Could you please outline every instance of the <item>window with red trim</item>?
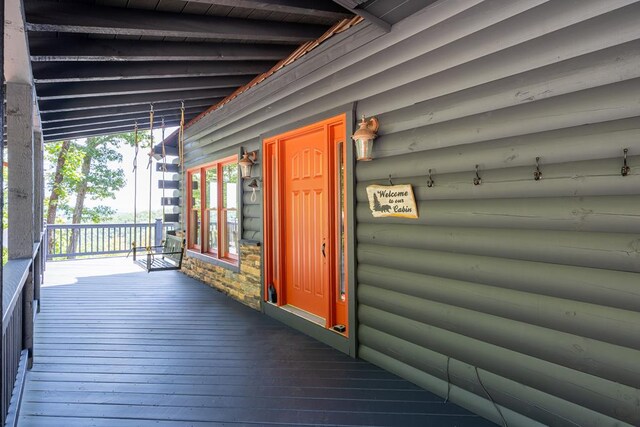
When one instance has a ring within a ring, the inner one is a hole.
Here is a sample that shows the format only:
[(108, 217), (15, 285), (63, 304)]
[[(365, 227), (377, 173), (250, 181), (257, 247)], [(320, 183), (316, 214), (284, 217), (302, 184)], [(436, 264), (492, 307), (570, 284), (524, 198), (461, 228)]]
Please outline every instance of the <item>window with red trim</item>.
[(237, 155), (219, 161), (188, 170), (187, 174), (188, 194), (188, 211), (187, 215), (188, 243), (188, 249), (231, 263), (237, 264), (239, 232), (238, 203), (237, 199), (239, 180)]

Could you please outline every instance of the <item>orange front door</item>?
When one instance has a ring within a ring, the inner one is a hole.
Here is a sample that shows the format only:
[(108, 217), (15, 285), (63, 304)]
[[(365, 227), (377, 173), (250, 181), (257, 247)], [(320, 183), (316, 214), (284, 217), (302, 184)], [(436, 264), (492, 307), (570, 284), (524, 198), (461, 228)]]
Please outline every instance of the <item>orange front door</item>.
[[(264, 143), (264, 164), (265, 250), (265, 300), (275, 302), (269, 295), (275, 291), (278, 306), (294, 307), (316, 316), (316, 318), (303, 317), (330, 328), (341, 325), (348, 326), (348, 305), (347, 278), (344, 269), (348, 262), (345, 244), (348, 232), (343, 225), (346, 220), (345, 141), (346, 115), (340, 115), (266, 139)], [(336, 330), (347, 336), (349, 332), (340, 327)]]
[(328, 157), (329, 148), (327, 131), (324, 125), (282, 140), (281, 162), (283, 183), (284, 207), (283, 211), (285, 271), (284, 279), (286, 303), (325, 319), (327, 318), (329, 285), (330, 277), (328, 267), (333, 235), (329, 232)]

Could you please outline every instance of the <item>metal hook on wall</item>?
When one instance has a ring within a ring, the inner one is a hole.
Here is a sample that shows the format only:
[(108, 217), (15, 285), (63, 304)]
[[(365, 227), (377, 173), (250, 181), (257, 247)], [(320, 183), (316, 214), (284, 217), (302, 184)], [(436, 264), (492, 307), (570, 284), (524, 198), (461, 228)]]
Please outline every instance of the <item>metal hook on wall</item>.
[(391, 173), (390, 175), (389, 173), (388, 179), (390, 186), (393, 186), (392, 177)]
[(432, 169), (430, 169), (428, 170), (428, 174), (427, 187), (429, 187), (430, 188), (434, 186), (435, 183), (432, 177)]
[(479, 175), (479, 166), (477, 163), (475, 166), (475, 175), (476, 175), (473, 180), (473, 184), (477, 186), (477, 185), (481, 185), (482, 181), (481, 177)]
[(539, 181), (542, 177), (542, 173), (539, 165), (540, 157), (536, 157), (536, 168), (533, 174), (534, 178), (535, 181)]
[(628, 166), (627, 161), (628, 148), (626, 148), (623, 150), (624, 156), (624, 160), (623, 165), (621, 169), (621, 174), (623, 177), (628, 175), (630, 171), (630, 167)]

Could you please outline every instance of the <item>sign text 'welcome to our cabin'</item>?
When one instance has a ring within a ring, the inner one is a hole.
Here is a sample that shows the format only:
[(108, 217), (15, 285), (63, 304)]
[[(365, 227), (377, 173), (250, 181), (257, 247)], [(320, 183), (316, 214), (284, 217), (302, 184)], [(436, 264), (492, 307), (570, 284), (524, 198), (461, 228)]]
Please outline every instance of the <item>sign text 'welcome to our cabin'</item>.
[(371, 185), (366, 188), (368, 197), (370, 209), (374, 217), (393, 217), (418, 218), (417, 209), (413, 192), (411, 185), (399, 185), (389, 186)]

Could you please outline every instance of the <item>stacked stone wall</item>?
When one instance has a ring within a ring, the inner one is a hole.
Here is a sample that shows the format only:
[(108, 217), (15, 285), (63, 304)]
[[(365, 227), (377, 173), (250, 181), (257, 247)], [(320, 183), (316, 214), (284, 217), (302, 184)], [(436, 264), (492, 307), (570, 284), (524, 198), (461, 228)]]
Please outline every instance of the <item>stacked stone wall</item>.
[(252, 308), (259, 310), (261, 298), (260, 294), (261, 288), (261, 249), (259, 245), (240, 244), (240, 271), (237, 272), (225, 267), (216, 265), (185, 254), (181, 271), (189, 276), (199, 280)]

